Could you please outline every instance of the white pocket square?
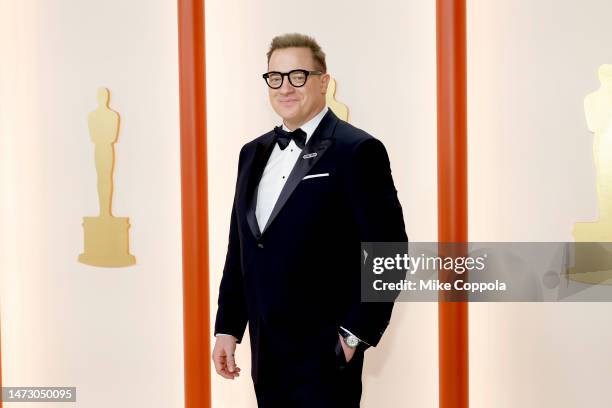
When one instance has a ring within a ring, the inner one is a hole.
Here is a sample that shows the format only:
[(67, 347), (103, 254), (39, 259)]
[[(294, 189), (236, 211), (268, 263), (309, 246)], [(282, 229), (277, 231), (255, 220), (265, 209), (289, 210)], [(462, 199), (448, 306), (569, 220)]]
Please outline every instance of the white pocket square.
[(305, 176), (304, 176), (302, 180), (305, 180), (310, 178), (323, 177), (329, 176), (329, 173), (321, 173), (317, 174), (313, 174)]

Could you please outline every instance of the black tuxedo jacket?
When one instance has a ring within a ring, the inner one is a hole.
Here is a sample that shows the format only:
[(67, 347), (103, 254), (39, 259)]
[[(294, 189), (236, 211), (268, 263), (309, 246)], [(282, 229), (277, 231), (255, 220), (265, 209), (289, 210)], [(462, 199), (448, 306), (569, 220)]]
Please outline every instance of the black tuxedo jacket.
[[(240, 153), (234, 202), (232, 208), (228, 250), (220, 286), (215, 327), (215, 333), (231, 334), (241, 341), (248, 322), (252, 355), (252, 377), (254, 382), (298, 381), (300, 376), (317, 375), (332, 368), (336, 363), (335, 346), (338, 339), (338, 327), (342, 326), (372, 346), (376, 346), (389, 322), (394, 303), (360, 303), (361, 242), (407, 242), (402, 211), (393, 182), (387, 153), (382, 143), (365, 132), (339, 119), (329, 110), (311, 136), (294, 167), (263, 231), (259, 229), (255, 214), (257, 186), (275, 143), (274, 131), (269, 132), (244, 145)], [(323, 176), (302, 179), (315, 173)]]

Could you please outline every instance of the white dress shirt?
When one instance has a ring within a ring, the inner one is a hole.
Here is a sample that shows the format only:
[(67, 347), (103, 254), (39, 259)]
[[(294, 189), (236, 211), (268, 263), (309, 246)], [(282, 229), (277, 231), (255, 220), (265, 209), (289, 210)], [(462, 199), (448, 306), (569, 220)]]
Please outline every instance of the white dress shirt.
[[(257, 191), (256, 216), (260, 231), (263, 231), (268, 221), (274, 207), (286, 182), (302, 151), (292, 139), (285, 149), (281, 150), (277, 143), (275, 146), (264, 169)], [(306, 134), (306, 144), (329, 109), (326, 105), (320, 112), (307, 122), (300, 127)], [(282, 128), (287, 131), (291, 131), (283, 123)]]

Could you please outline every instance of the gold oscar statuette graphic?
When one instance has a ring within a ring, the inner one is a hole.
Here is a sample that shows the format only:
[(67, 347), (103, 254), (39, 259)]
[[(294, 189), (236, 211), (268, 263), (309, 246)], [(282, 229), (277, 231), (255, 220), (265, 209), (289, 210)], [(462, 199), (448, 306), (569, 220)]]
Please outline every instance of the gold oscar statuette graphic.
[(335, 99), (336, 87), (336, 81), (331, 77), (329, 82), (326, 94), (326, 103), (334, 113), (341, 119), (348, 122), (348, 107)]
[(593, 154), (596, 171), (596, 186), (598, 199), (599, 219), (593, 222), (579, 222), (574, 225), (573, 234), (575, 241), (574, 265), (569, 272), (570, 279), (583, 283), (598, 284), (612, 284), (612, 65), (604, 64), (599, 69), (600, 88), (586, 97), (584, 103), (586, 119), (589, 130), (594, 133)]
[(113, 217), (112, 212), (113, 178), (114, 162), (114, 144), (117, 140), (119, 128), (119, 114), (109, 108), (109, 91), (105, 88), (99, 88), (97, 93), (98, 105), (97, 109), (91, 112), (88, 117), (88, 125), (91, 140), (95, 146), (95, 164), (97, 175), (97, 188), (99, 203), (99, 215), (95, 217), (83, 217), (84, 239), (84, 252), (77, 257), (79, 262), (93, 266), (108, 267), (119, 267), (133, 265), (136, 261), (134, 256), (129, 253), (129, 217)]

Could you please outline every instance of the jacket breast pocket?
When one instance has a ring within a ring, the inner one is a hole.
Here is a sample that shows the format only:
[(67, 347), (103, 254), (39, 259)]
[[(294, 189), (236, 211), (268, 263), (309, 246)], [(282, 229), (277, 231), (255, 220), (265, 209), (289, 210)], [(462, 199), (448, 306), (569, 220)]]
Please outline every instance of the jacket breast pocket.
[(303, 182), (305, 180), (316, 179), (326, 177), (330, 177), (330, 173), (316, 173), (312, 174), (308, 174), (302, 178)]
[(296, 201), (301, 202), (301, 206), (307, 206), (311, 220), (320, 218), (325, 214), (329, 214), (332, 209), (333, 205), (337, 200), (335, 198), (338, 193), (338, 188), (336, 184), (336, 178), (334, 172), (324, 170), (314, 171), (302, 177), (294, 192)]
[(308, 192), (311, 194), (323, 194), (325, 195), (331, 193), (334, 189), (335, 183), (335, 173), (324, 171), (318, 171), (312, 172), (303, 176), (298, 185), (300, 189)]

